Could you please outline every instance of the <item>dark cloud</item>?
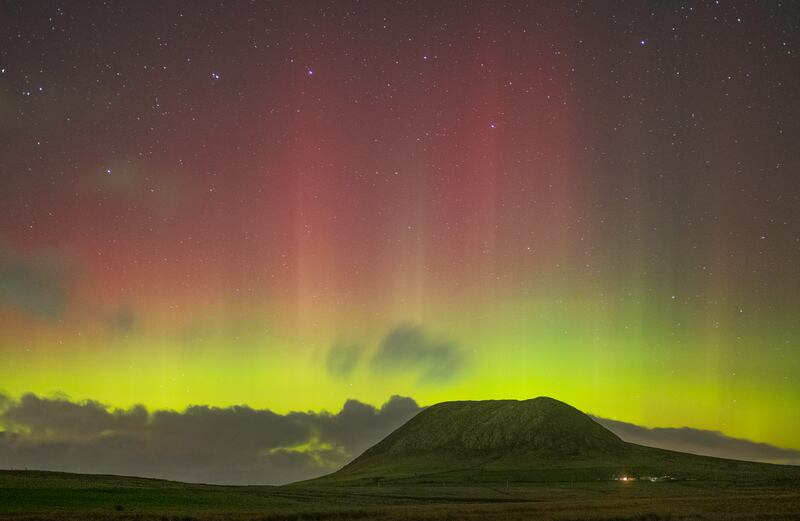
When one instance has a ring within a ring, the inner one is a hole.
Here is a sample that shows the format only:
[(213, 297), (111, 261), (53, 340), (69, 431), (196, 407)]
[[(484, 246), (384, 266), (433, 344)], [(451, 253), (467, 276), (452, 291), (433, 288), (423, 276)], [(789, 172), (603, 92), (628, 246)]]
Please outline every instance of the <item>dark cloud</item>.
[(782, 448), (767, 444), (726, 436), (722, 432), (689, 428), (647, 428), (624, 422), (602, 418), (594, 417), (596, 421), (616, 434), (625, 441), (642, 445), (695, 454), (731, 459), (777, 463), (800, 464), (800, 450)]
[(315, 424), (320, 430), (321, 439), (329, 441), (334, 444), (345, 448), (348, 453), (357, 456), (392, 432), (385, 429), (386, 424), (398, 427), (422, 410), (413, 399), (406, 397), (394, 396), (379, 409), (355, 400), (348, 400), (337, 415), (315, 416)]
[(421, 383), (435, 383), (450, 380), (459, 374), (464, 366), (465, 358), (464, 354), (455, 343), (445, 340), (430, 338), (421, 328), (404, 324), (391, 330), (383, 340), (378, 351), (371, 361), (372, 368), (379, 373), (418, 371)]
[(346, 377), (350, 375), (356, 367), (360, 359), (361, 354), (363, 350), (360, 346), (353, 344), (342, 344), (341, 343), (333, 346), (328, 353), (326, 363), (328, 373), (338, 377)]
[(0, 438), (0, 464), (7, 468), (34, 468), (51, 470), (147, 476), (185, 481), (230, 484), (272, 484), (300, 480), (330, 472), (349, 461), (419, 412), (421, 408), (411, 398), (393, 397), (379, 409), (354, 400), (348, 401), (339, 413), (295, 412), (283, 415), (244, 406), (224, 408), (194, 406), (182, 411), (148, 411), (142, 406), (125, 409), (110, 409), (95, 401), (75, 402), (63, 397), (44, 398), (29, 394), (15, 401), (0, 394)]
[(77, 275), (77, 264), (72, 256), (63, 252), (44, 250), (31, 253), (19, 251), (0, 237), (0, 308), (7, 307), (47, 320), (55, 320), (62, 317), (67, 306), (68, 292)]
[(0, 417), (0, 422), (11, 430), (23, 430), (28, 440), (36, 442), (54, 440), (63, 442), (84, 441), (94, 436), (109, 432), (126, 432), (141, 431), (147, 420), (147, 412), (140, 406), (124, 411), (120, 410), (110, 411), (98, 402), (90, 401), (75, 403), (65, 398), (44, 399), (32, 394), (26, 394), (18, 401), (6, 400), (6, 406)]

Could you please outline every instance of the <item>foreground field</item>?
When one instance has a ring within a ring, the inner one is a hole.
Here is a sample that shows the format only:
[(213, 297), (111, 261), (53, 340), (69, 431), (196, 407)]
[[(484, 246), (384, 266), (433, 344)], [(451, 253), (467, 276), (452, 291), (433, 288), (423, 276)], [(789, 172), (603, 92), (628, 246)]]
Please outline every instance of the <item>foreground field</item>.
[(40, 472), (2, 471), (0, 475), (0, 519), (94, 519), (188, 521), (196, 519), (323, 520), (366, 519), (387, 520), (576, 520), (625, 519), (636, 520), (727, 519), (800, 520), (800, 482), (790, 480), (743, 485), (721, 482), (681, 482), (661, 483), (639, 482), (550, 483), (545, 485), (456, 487), (452, 486), (330, 487), (293, 486), (283, 487), (232, 487), (195, 485), (147, 479)]

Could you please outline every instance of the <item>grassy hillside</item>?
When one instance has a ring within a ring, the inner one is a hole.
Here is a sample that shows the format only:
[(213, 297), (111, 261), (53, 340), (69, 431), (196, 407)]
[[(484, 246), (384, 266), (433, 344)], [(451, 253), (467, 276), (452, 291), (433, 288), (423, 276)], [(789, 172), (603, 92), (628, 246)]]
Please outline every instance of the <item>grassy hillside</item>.
[(618, 451), (625, 445), (618, 437), (576, 409), (562, 402), (550, 398), (543, 397), (524, 401), (500, 400), (444, 402), (428, 408), (367, 451), (359, 461), (373, 457), (411, 452), (442, 451), (452, 454), (466, 454), (472, 452), (487, 452), (507, 454), (536, 453), (564, 457), (570, 457)]
[(800, 468), (710, 458), (627, 444), (583, 413), (564, 403), (547, 397), (523, 401), (509, 400), (441, 403), (425, 410), (339, 471), (308, 483), (360, 485), (381, 483), (408, 484), (485, 484), (608, 481), (614, 476), (667, 476), (676, 480), (770, 481), (800, 478)]

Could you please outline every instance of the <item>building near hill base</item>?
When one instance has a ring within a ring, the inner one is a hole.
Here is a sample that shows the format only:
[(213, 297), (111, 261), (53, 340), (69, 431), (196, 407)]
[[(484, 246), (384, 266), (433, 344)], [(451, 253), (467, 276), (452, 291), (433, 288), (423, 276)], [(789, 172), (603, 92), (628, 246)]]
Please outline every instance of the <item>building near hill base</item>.
[(627, 475), (614, 475), (611, 480), (628, 482), (631, 481), (639, 481), (658, 482), (671, 481), (676, 479), (668, 475), (656, 476), (639, 476), (639, 477)]

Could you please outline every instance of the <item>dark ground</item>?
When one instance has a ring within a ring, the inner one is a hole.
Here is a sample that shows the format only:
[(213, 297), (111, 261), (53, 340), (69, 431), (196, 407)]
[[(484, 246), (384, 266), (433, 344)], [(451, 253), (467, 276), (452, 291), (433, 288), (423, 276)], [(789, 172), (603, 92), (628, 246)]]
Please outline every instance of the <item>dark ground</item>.
[(748, 519), (773, 520), (800, 519), (800, 480), (766, 481), (746, 484), (716, 481), (632, 482), (603, 482), (488, 485), (466, 487), (439, 485), (337, 487), (333, 486), (235, 487), (196, 485), (148, 479), (26, 471), (0, 471), (0, 519), (44, 520), (48, 519), (189, 520), (198, 519), (325, 520), (365, 519), (388, 520), (587, 520), (614, 519), (637, 520), (699, 520)]

